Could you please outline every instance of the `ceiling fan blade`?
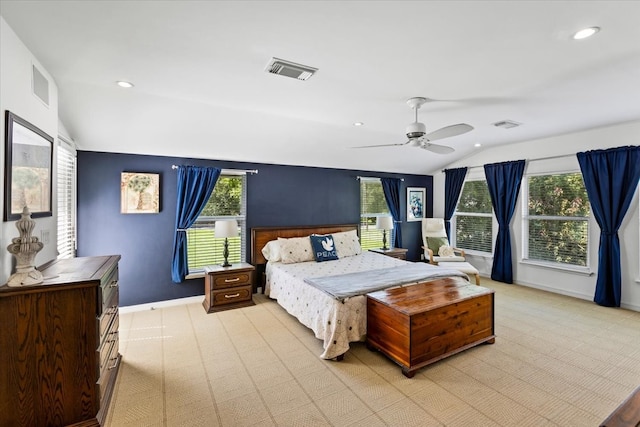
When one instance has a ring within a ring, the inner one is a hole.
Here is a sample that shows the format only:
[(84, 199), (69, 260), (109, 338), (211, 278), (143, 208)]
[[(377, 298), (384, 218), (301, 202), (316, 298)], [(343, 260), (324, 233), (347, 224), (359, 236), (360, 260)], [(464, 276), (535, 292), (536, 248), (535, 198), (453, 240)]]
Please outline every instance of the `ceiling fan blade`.
[(404, 143), (392, 144), (373, 145), (362, 146), (350, 147), (353, 148), (368, 148), (383, 147), (398, 146), (402, 146), (406, 145), (409, 141), (408, 141)]
[(437, 154), (447, 154), (451, 153), (455, 151), (452, 147), (442, 145), (434, 144), (427, 142), (426, 144), (421, 147), (424, 149), (433, 152)]
[(474, 129), (472, 125), (461, 123), (459, 124), (447, 126), (432, 132), (424, 136), (430, 141), (433, 141), (463, 134), (468, 132)]

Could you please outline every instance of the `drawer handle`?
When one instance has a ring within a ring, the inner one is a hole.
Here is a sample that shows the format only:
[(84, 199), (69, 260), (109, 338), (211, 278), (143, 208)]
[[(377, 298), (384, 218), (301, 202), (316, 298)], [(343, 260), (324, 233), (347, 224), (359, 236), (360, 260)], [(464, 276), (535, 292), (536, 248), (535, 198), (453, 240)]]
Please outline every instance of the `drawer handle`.
[(240, 293), (235, 293), (237, 294), (229, 295), (225, 295), (224, 297), (228, 299), (233, 298), (239, 297), (240, 295)]
[(118, 365), (118, 356), (114, 356), (116, 357), (110, 359), (110, 361), (115, 361), (115, 363), (107, 368), (108, 370), (112, 370), (116, 368)]
[(109, 285), (110, 288), (114, 288), (118, 286), (118, 282), (119, 281), (116, 280), (112, 281)]
[(225, 279), (224, 282), (226, 283), (237, 282), (241, 280), (239, 279), (241, 278), (237, 277), (233, 279)]

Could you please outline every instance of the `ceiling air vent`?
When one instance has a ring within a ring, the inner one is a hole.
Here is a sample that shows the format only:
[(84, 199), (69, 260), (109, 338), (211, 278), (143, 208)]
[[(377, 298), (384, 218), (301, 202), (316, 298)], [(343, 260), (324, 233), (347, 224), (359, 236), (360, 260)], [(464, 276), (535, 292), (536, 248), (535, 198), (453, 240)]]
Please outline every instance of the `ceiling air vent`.
[(492, 124), (495, 126), (504, 129), (508, 129), (520, 126), (522, 124), (511, 120), (503, 120)]
[(282, 75), (300, 80), (307, 80), (319, 69), (283, 60), (275, 57), (270, 60), (265, 69), (269, 73)]

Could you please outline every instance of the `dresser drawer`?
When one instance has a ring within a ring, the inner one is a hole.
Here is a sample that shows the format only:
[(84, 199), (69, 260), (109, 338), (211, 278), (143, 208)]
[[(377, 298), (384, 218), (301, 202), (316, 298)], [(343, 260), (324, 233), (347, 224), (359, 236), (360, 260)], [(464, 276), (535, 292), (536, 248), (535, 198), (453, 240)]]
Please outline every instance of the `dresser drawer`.
[[(102, 280), (98, 289), (98, 294), (97, 315), (101, 316), (103, 312), (107, 310), (111, 301), (113, 294), (117, 292), (118, 288), (118, 283), (119, 275), (118, 268), (117, 266)], [(116, 299), (115, 303), (117, 306), (118, 302)]]
[(112, 323), (114, 318), (117, 318), (118, 314), (118, 290), (112, 295), (111, 301), (105, 306), (107, 307), (100, 316), (97, 317), (97, 328), (99, 340), (98, 342), (102, 343), (109, 328)]
[(107, 395), (106, 390), (112, 380), (115, 381), (114, 375), (117, 371), (118, 366), (120, 362), (119, 347), (117, 339), (110, 347), (109, 354), (105, 360), (105, 364), (101, 370), (99, 378), (97, 382), (99, 389), (99, 394), (98, 399), (102, 402)]
[(211, 277), (213, 281), (212, 289), (223, 289), (231, 287), (237, 287), (243, 285), (253, 285), (253, 271), (241, 271), (239, 272), (234, 272), (226, 274), (218, 274)]
[[(118, 326), (117, 322), (107, 333), (105, 340), (97, 350), (98, 362), (99, 370), (100, 376), (108, 367), (111, 359), (118, 355), (119, 341), (119, 335)], [(116, 317), (115, 322), (119, 321)]]
[(244, 285), (246, 286), (241, 286), (230, 289), (217, 291), (213, 291), (212, 300), (214, 306), (217, 306), (235, 303), (247, 301), (251, 301), (252, 296), (253, 286), (251, 285)]

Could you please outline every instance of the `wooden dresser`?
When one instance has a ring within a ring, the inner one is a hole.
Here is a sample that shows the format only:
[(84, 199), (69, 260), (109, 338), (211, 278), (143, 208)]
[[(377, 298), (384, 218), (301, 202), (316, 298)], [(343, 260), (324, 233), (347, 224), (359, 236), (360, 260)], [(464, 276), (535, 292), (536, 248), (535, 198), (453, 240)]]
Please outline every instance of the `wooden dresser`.
[(97, 256), (53, 261), (41, 268), (45, 281), (39, 285), (16, 287), (0, 286), (0, 426), (102, 426), (104, 422), (120, 361), (118, 334), (118, 262), (121, 256)]

